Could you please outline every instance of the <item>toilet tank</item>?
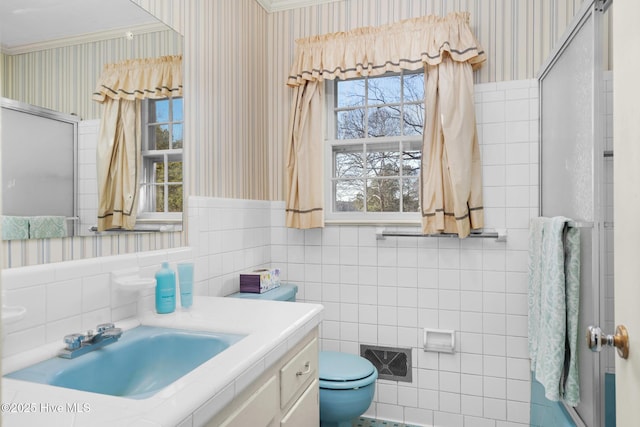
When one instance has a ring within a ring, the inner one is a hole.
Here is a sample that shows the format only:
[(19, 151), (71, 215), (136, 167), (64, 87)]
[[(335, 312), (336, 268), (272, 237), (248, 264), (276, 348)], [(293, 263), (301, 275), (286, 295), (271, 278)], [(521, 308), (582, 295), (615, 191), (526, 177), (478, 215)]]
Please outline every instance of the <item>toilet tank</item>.
[(269, 300), (286, 301), (295, 302), (298, 289), (298, 286), (293, 284), (283, 283), (278, 287), (263, 293), (250, 293), (238, 292), (227, 296), (230, 297), (239, 298), (260, 299)]

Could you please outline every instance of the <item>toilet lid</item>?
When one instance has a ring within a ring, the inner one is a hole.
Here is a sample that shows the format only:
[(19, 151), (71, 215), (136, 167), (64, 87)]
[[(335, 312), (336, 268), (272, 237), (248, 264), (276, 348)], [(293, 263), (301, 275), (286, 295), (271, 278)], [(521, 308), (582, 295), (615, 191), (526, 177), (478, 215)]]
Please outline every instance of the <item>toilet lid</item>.
[(372, 363), (365, 358), (355, 355), (340, 352), (322, 351), (319, 355), (319, 376), (320, 380), (341, 382), (352, 381), (356, 381), (371, 376), (375, 369)]

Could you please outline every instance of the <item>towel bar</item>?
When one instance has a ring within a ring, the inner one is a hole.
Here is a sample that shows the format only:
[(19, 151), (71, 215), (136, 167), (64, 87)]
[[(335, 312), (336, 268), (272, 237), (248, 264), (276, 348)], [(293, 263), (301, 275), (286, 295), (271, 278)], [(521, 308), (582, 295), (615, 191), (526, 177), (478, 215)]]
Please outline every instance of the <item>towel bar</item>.
[(567, 222), (567, 223), (569, 227), (580, 228), (593, 228), (595, 223), (591, 222), (586, 222), (574, 221), (572, 220)]
[[(424, 234), (419, 232), (391, 231), (387, 231), (383, 228), (376, 228), (376, 240), (383, 240), (387, 237), (439, 237), (458, 238), (458, 235), (454, 233)], [(492, 238), (499, 242), (506, 242), (507, 235), (505, 230), (497, 230), (495, 231), (484, 231), (477, 233), (473, 233), (469, 234), (468, 238)]]

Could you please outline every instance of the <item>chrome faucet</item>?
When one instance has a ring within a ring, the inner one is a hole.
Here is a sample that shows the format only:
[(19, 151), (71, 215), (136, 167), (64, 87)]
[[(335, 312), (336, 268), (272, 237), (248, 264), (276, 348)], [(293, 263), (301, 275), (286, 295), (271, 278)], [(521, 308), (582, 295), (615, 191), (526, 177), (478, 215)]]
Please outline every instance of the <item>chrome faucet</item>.
[(95, 333), (91, 329), (85, 333), (76, 333), (64, 336), (65, 348), (59, 351), (58, 355), (59, 357), (71, 359), (100, 348), (117, 341), (122, 336), (122, 330), (115, 327), (113, 323), (106, 323), (97, 325)]

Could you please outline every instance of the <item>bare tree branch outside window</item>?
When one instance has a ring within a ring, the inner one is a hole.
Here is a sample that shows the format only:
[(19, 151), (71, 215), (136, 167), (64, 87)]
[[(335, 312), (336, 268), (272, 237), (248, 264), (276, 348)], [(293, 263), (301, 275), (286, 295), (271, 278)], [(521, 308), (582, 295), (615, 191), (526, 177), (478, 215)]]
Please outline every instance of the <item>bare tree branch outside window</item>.
[(341, 81), (336, 82), (335, 125), (337, 140), (349, 141), (348, 145), (333, 145), (333, 189), (334, 211), (343, 212), (419, 212), (419, 179), (421, 159), (421, 139), (424, 123), (424, 77), (422, 73), (385, 75), (380, 77)]

